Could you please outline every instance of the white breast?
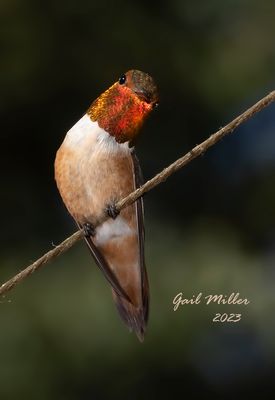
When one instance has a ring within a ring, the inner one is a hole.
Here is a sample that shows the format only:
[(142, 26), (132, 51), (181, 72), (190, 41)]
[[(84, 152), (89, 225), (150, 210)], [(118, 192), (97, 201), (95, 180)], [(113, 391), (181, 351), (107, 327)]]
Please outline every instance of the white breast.
[(66, 137), (63, 144), (64, 145), (72, 150), (75, 149), (79, 150), (79, 146), (85, 146), (86, 150), (93, 151), (102, 151), (111, 153), (115, 153), (123, 151), (130, 152), (128, 142), (122, 143), (118, 143), (113, 136), (112, 136), (107, 132), (104, 129), (100, 128), (97, 121), (92, 121), (86, 113), (67, 133)]

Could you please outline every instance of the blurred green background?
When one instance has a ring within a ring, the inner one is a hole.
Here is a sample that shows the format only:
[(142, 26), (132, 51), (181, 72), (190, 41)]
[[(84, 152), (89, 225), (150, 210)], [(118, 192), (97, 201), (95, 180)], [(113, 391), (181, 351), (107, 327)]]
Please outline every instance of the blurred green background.
[[(117, 315), (108, 286), (83, 244), (78, 244), (0, 300), (0, 399), (139, 399), (186, 398), (195, 394), (221, 399), (242, 398), (257, 394), (270, 399), (274, 393), (275, 327), (274, 317), (275, 295), (275, 107), (270, 106), (208, 152), (145, 196), (146, 224), (146, 256), (151, 288), (151, 315), (146, 340), (142, 345), (125, 328)], [(137, 148), (145, 179), (152, 176), (273, 89), (275, 85), (274, 1), (240, 0), (98, 1), (74, 0), (0, 0), (1, 50), (0, 74), (1, 150), (1, 234), (0, 281), (3, 282), (74, 231), (75, 227), (60, 199), (53, 177), (53, 165), (55, 154), (67, 131), (83, 114), (93, 100), (126, 70), (136, 68), (153, 74), (162, 95), (159, 108), (146, 123)], [(178, 291), (189, 297), (202, 291), (204, 295), (237, 292), (250, 300), (249, 306), (184, 306), (174, 313), (172, 301)], [(240, 323), (212, 323), (216, 312), (243, 313)]]

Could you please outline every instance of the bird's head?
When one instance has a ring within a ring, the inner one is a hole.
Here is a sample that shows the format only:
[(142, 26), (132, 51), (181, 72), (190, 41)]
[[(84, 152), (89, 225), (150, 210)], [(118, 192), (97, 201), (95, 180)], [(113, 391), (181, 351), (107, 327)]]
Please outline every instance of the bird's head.
[(158, 95), (157, 88), (151, 76), (138, 70), (131, 70), (121, 76), (117, 82), (115, 83), (95, 100), (90, 107), (87, 112), (91, 119), (98, 122), (99, 126), (115, 138), (117, 142), (122, 143), (127, 141), (132, 142), (137, 135), (144, 121), (151, 111), (155, 108), (158, 103)]

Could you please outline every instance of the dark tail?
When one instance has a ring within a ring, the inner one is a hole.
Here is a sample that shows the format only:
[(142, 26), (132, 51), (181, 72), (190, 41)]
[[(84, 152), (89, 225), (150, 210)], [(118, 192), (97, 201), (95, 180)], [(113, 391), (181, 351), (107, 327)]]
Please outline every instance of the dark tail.
[(142, 307), (138, 307), (134, 305), (119, 295), (113, 290), (112, 291), (114, 300), (119, 313), (122, 319), (130, 331), (134, 331), (140, 341), (143, 342), (146, 330), (147, 323), (148, 319), (148, 308), (149, 304), (148, 297), (144, 299)]

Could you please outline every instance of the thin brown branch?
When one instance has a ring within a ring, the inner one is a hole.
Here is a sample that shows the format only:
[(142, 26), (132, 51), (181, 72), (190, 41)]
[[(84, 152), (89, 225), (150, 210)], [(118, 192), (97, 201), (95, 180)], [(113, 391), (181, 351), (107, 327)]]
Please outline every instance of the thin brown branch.
[[(270, 104), (275, 101), (275, 90), (270, 93), (229, 123), (200, 144), (194, 147), (193, 149), (170, 165), (139, 188), (117, 203), (116, 208), (120, 211), (127, 206), (131, 204), (144, 194), (166, 180), (171, 175), (200, 155), (204, 153), (226, 135), (232, 132), (241, 124), (245, 122)], [(3, 295), (9, 291), (41, 267), (69, 249), (78, 241), (83, 237), (83, 231), (79, 230), (65, 240), (53, 249), (46, 253), (40, 258), (6, 282), (0, 287), (0, 295)], [(97, 227), (109, 217), (105, 214), (98, 222), (96, 225)]]
[(3, 284), (1, 285), (0, 290), (0, 295), (3, 295), (19, 284), (23, 280), (36, 271), (44, 265), (52, 260), (52, 259), (57, 257), (72, 247), (79, 239), (83, 237), (83, 233), (81, 229), (67, 238), (53, 249), (49, 251), (30, 265), (20, 272)]

